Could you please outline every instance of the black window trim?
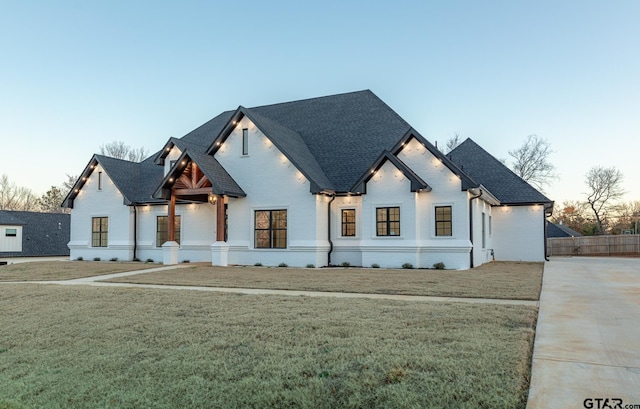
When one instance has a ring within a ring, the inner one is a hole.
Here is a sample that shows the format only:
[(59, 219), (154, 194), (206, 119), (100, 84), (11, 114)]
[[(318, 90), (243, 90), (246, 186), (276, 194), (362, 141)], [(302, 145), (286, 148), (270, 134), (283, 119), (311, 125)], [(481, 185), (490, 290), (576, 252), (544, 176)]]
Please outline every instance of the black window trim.
[[(376, 222), (375, 227), (376, 237), (400, 237), (402, 229), (401, 228), (401, 206), (397, 205), (391, 205), (389, 206), (376, 206), (375, 217)], [(378, 221), (378, 211), (386, 208), (386, 220)], [(390, 209), (398, 209), (398, 217), (397, 221), (390, 219)], [(398, 223), (397, 234), (390, 234), (391, 230), (391, 223)], [(379, 229), (381, 225), (385, 226), (386, 230), (386, 234), (380, 234)]]
[[(341, 217), (341, 237), (357, 237), (357, 212), (356, 208), (348, 207), (350, 208), (342, 208), (340, 213)], [(345, 221), (345, 211), (353, 211), (353, 221)], [(349, 228), (347, 227), (352, 226), (353, 234), (345, 234), (345, 228)]]
[[(92, 216), (91, 221), (91, 232), (92, 230), (91, 239), (91, 247), (98, 248), (104, 247), (108, 247), (109, 217), (107, 216)], [(106, 227), (106, 231), (102, 231), (102, 219), (106, 219), (107, 223)], [(98, 231), (94, 230), (94, 222), (95, 218), (100, 220), (98, 224)], [(98, 245), (95, 245), (94, 235), (98, 234)], [(103, 244), (103, 236), (106, 232), (106, 237)]]
[[(445, 204), (441, 205), (434, 205), (433, 209), (434, 221), (434, 228), (433, 232), (435, 237), (439, 237), (448, 238), (453, 237), (453, 205), (449, 204)], [(438, 220), (438, 209), (442, 208), (449, 208), (449, 220), (443, 219), (445, 220)], [(448, 223), (450, 234), (438, 234), (439, 230), (439, 225), (442, 224), (445, 226)]]
[[(254, 249), (288, 249), (288, 238), (289, 240), (288, 229), (289, 224), (288, 221), (288, 208), (275, 208), (273, 209), (254, 209)], [(258, 212), (269, 212), (269, 227), (265, 229), (257, 229), (257, 216)], [(273, 212), (285, 212), (285, 228), (273, 228)], [(269, 247), (259, 247), (257, 233), (259, 231), (269, 231)], [(284, 243), (283, 247), (275, 247), (276, 238), (274, 236), (275, 231), (285, 231)]]
[(242, 156), (247, 156), (249, 155), (248, 136), (249, 138), (248, 132), (248, 128), (243, 128), (242, 131)]
[[(160, 214), (161, 215), (156, 215), (156, 248), (161, 247), (168, 239), (168, 215), (164, 215)], [(159, 243), (159, 237), (158, 222), (161, 217), (167, 218), (167, 229), (165, 233), (167, 238), (164, 243)], [(175, 238), (176, 243), (180, 244), (181, 240), (180, 236), (182, 231), (181, 227), (182, 221), (181, 215), (177, 214), (175, 216), (175, 221), (179, 220), (178, 224), (179, 228), (176, 230), (174, 225), (174, 232)]]

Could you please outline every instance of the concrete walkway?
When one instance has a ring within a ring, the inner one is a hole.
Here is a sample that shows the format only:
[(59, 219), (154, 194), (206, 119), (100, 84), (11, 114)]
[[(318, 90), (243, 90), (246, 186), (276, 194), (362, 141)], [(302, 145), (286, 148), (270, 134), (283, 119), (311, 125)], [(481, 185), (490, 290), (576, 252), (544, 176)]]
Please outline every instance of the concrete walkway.
[[(604, 258), (577, 258), (553, 258), (545, 264), (545, 268), (532, 365), (532, 377), (527, 409), (626, 407), (640, 407), (640, 259)], [(610, 398), (606, 406), (604, 400), (597, 402), (595, 398)], [(585, 399), (593, 399), (592, 404)]]
[(460, 302), (482, 304), (523, 305), (537, 307), (539, 301), (502, 299), (466, 298), (431, 296), (422, 296), (339, 292), (310, 291), (288, 290), (245, 288), (219, 287), (193, 286), (122, 283), (105, 282), (105, 280), (160, 271), (190, 267), (189, 263), (180, 265), (166, 266), (155, 268), (87, 277), (76, 279), (56, 281), (32, 281), (0, 282), (0, 284), (30, 284), (73, 285), (83, 285), (107, 287), (164, 289), (232, 293), (251, 295), (273, 295), (296, 296), (351, 298), (380, 299), (407, 301)]
[(5, 262), (9, 264), (13, 264), (30, 262), (53, 261), (65, 261), (69, 260), (69, 256), (54, 256), (50, 257), (10, 257), (0, 258), (0, 261)]

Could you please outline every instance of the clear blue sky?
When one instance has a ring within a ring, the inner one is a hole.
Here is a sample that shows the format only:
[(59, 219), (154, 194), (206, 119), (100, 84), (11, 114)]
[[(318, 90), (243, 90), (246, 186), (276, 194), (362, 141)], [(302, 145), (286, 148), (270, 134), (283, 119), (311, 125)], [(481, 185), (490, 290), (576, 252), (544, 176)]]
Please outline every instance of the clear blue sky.
[(615, 166), (625, 175), (626, 200), (640, 200), (637, 157), (640, 151), (640, 1), (342, 1), (303, 2), (297, 1), (223, 2), (201, 1), (0, 1), (0, 136), (2, 143), (0, 173), (40, 194), (65, 180), (65, 174), (79, 174), (100, 145), (119, 139), (134, 147), (144, 146), (154, 153), (172, 136), (180, 137), (222, 111), (370, 88), (428, 139), (442, 144), (455, 133), (470, 137), (498, 158), (508, 158), (508, 151), (519, 147), (530, 133), (550, 140), (554, 153), (551, 157), (561, 177), (545, 193), (558, 202), (583, 199), (585, 173), (594, 165)]

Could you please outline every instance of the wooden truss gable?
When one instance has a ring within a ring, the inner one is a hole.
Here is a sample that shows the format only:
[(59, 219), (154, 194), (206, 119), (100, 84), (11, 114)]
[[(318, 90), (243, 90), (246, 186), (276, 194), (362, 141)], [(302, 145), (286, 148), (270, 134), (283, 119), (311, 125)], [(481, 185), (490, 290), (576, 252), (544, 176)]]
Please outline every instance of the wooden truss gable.
[(199, 195), (211, 193), (212, 189), (212, 184), (195, 162), (191, 161), (185, 168), (172, 186), (173, 193), (179, 196)]

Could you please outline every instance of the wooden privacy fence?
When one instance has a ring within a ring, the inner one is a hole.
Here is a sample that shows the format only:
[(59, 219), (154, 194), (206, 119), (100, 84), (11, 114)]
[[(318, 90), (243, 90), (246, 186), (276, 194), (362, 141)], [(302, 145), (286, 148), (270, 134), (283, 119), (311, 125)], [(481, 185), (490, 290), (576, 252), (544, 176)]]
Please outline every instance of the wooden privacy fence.
[(568, 256), (572, 255), (599, 256), (609, 256), (624, 255), (628, 256), (633, 255), (640, 256), (640, 235), (609, 235), (605, 236), (589, 236), (558, 238), (547, 238), (547, 248), (549, 256)]

